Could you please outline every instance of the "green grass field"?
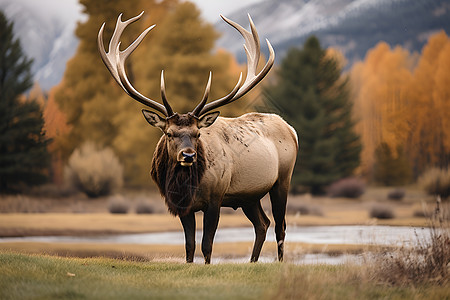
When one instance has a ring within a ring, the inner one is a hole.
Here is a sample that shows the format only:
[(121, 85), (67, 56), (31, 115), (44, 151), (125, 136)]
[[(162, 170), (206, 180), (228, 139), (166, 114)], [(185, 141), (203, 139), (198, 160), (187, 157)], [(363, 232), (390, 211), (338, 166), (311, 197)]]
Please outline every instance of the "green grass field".
[(315, 265), (311, 266), (301, 266), (284, 263), (228, 264), (208, 265), (159, 262), (145, 262), (100, 258), (66, 258), (38, 255), (30, 255), (7, 252), (0, 252), (0, 299), (365, 299), (448, 299), (450, 295), (450, 287), (435, 285), (403, 286), (390, 286), (371, 279), (370, 268), (350, 265), (330, 266)]

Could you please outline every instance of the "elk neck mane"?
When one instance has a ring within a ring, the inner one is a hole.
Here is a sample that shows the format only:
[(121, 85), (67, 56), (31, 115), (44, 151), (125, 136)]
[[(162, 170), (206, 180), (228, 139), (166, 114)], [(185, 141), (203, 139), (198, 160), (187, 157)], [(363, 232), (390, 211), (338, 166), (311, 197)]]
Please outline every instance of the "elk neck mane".
[(198, 142), (196, 151), (197, 153), (197, 161), (190, 167), (183, 167), (174, 159), (169, 155), (167, 147), (167, 139), (164, 135), (157, 144), (152, 160), (151, 173), (152, 178), (157, 185), (162, 196), (165, 200), (167, 206), (170, 213), (176, 216), (182, 216), (188, 213), (193, 203), (201, 180), (205, 171), (206, 165), (204, 149), (200, 139)]

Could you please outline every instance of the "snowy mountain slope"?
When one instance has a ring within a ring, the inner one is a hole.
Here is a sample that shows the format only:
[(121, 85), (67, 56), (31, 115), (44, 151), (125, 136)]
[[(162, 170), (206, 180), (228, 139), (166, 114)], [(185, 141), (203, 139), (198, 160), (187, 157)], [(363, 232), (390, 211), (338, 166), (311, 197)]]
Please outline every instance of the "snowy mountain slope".
[(64, 72), (67, 60), (75, 53), (78, 43), (74, 33), (77, 22), (83, 19), (80, 6), (77, 0), (31, 0), (0, 0), (0, 8), (6, 15), (8, 19), (14, 21), (14, 30), (16, 37), (20, 38), (23, 49), (27, 56), (34, 59), (32, 70), (35, 80), (38, 81), (42, 88), (48, 90), (60, 81)]
[[(401, 45), (411, 51), (420, 51), (430, 34), (443, 29), (450, 33), (450, 1), (446, 0), (303, 0), (267, 0), (261, 3), (242, 9), (228, 16), (241, 24), (248, 24), (246, 13), (250, 13), (257, 27), (261, 39), (268, 38), (273, 45), (277, 53), (277, 60), (280, 60), (290, 47), (301, 47), (305, 39), (312, 34), (318, 36), (324, 47), (333, 46), (341, 49), (351, 63), (356, 60), (364, 58), (366, 51), (374, 46), (382, 39), (392, 45)], [(245, 57), (242, 47), (242, 41), (237, 33), (224, 22), (216, 23), (216, 28), (224, 33), (219, 41), (218, 45), (231, 51), (242, 61)]]
[[(301, 47), (305, 39), (312, 34), (318, 35), (324, 47), (332, 46), (339, 48), (344, 52), (350, 64), (359, 59), (363, 59), (367, 51), (382, 39), (392, 45), (401, 45), (411, 51), (420, 51), (430, 34), (443, 29), (450, 35), (450, 0), (263, 0), (226, 16), (248, 28), (247, 13), (250, 13), (257, 27), (262, 42), (262, 49), (267, 50), (263, 39), (268, 38), (274, 46), (279, 62), (290, 47)], [(64, 72), (67, 60), (75, 53), (78, 43), (74, 33), (78, 21), (83, 21), (86, 17), (81, 13), (82, 7), (77, 0), (0, 0), (0, 9), (4, 11), (9, 19), (14, 21), (16, 35), (20, 38), (25, 52), (29, 57), (34, 58), (33, 71), (35, 78), (46, 91), (60, 82)], [(242, 45), (243, 41), (239, 34), (222, 20), (214, 26), (222, 35), (218, 42), (218, 47), (224, 48), (234, 53), (241, 62), (246, 60)]]

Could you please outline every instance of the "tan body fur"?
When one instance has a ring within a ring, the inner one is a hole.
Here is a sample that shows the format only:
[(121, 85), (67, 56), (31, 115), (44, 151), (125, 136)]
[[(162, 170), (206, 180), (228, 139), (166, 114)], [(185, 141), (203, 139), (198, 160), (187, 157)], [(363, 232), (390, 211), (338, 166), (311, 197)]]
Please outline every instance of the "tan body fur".
[(237, 118), (225, 118), (219, 117), (210, 127), (202, 129), (202, 134), (200, 138), (204, 146), (206, 165), (205, 173), (201, 181), (199, 190), (193, 206), (193, 210), (202, 210), (209, 201), (222, 201), (221, 205), (236, 208), (242, 206), (244, 201), (259, 201), (274, 185), (279, 179), (285, 184), (289, 184), (297, 153), (298, 145), (297, 136), (293, 128), (277, 115), (269, 114), (250, 113)]

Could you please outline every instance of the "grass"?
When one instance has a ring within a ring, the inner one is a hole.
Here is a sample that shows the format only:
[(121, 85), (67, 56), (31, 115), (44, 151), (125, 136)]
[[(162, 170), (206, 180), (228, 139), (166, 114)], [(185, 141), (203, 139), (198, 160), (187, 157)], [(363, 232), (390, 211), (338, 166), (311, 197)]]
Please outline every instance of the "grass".
[(413, 288), (406, 286), (392, 286), (371, 281), (363, 267), (350, 265), (332, 266), (299, 266), (285, 263), (253, 264), (223, 264), (206, 266), (197, 264), (185, 264), (165, 262), (141, 262), (102, 258), (83, 259), (79, 258), (64, 258), (41, 255), (29, 255), (0, 251), (0, 299), (9, 299), (212, 299), (387, 299), (445, 299), (450, 293), (449, 286), (419, 285)]

